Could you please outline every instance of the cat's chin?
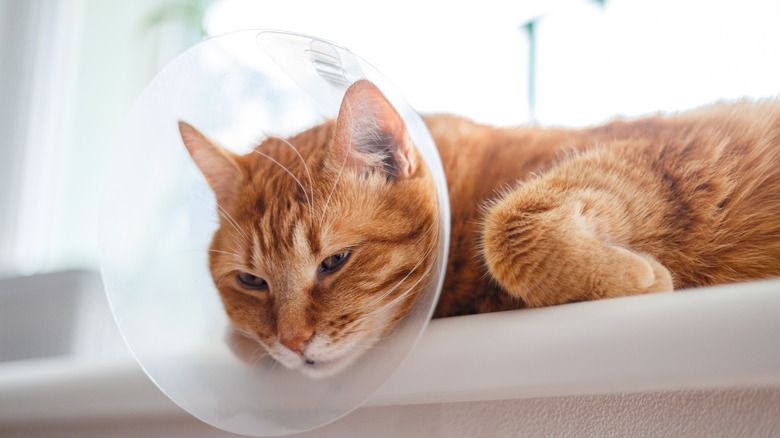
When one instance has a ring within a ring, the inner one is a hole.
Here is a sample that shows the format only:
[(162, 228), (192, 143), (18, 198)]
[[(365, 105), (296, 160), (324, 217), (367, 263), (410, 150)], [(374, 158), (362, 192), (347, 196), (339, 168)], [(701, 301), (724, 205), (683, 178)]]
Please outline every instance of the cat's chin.
[(324, 356), (320, 356), (315, 352), (304, 357), (296, 356), (294, 360), (286, 354), (282, 357), (275, 357), (275, 359), (290, 369), (298, 371), (310, 378), (318, 379), (332, 376), (341, 372), (351, 365), (366, 352), (368, 343), (362, 342), (357, 345), (353, 344), (342, 349), (343, 353), (336, 355), (331, 353)]
[(308, 377), (317, 379), (334, 375), (344, 370), (356, 361), (365, 352), (367, 348), (348, 348), (343, 354), (336, 357), (326, 358), (312, 358), (308, 357), (301, 360), (299, 364), (295, 368)]
[(366, 342), (361, 342), (362, 348), (355, 345), (345, 348), (344, 354), (338, 355), (329, 354), (329, 357), (307, 357), (303, 358), (278, 345), (267, 348), (255, 337), (243, 331), (231, 327), (228, 331), (226, 340), (234, 354), (247, 363), (254, 363), (259, 349), (270, 352), (273, 360), (291, 370), (300, 372), (306, 376), (314, 379), (327, 377), (337, 374), (349, 366), (367, 350)]
[(347, 355), (335, 359), (324, 361), (318, 361), (307, 359), (303, 361), (297, 369), (306, 376), (315, 379), (327, 377), (337, 374), (353, 363), (358, 356), (356, 355)]

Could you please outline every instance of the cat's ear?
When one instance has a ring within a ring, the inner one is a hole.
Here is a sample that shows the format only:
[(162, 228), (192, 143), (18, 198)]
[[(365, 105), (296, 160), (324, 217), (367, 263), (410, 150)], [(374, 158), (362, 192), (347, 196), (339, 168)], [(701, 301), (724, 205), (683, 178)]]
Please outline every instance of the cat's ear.
[(346, 166), (360, 170), (382, 172), (392, 179), (407, 177), (413, 173), (417, 165), (410, 140), (403, 120), (381, 91), (372, 83), (366, 80), (360, 80), (351, 85), (346, 92), (340, 108), (336, 124), (334, 144), (338, 154), (346, 159)]
[(198, 166), (216, 195), (217, 202), (224, 206), (232, 201), (239, 183), (240, 171), (233, 154), (211, 141), (188, 123), (179, 120), (179, 128), (183, 142), (196, 164)]

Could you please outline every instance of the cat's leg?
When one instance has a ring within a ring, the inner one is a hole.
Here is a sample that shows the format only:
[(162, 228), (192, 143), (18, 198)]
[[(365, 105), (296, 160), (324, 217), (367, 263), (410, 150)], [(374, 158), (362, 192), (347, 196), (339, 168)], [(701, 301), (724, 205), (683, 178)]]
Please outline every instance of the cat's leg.
[(523, 185), (509, 193), (487, 210), (482, 232), (484, 260), (492, 277), (511, 295), (521, 298), (529, 306), (536, 307), (580, 301), (673, 290), (672, 278), (669, 271), (653, 256), (629, 246), (634, 230), (646, 224), (631, 224), (637, 217), (623, 213), (627, 207), (622, 199), (630, 194), (595, 188), (586, 181), (567, 181), (565, 176), (554, 175)]

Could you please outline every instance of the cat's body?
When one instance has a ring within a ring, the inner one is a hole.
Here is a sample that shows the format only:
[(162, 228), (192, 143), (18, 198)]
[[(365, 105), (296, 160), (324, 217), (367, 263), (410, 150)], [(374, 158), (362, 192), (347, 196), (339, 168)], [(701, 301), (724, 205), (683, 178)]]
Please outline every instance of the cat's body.
[[(440, 152), (448, 182), (452, 215), (451, 247), (444, 287), (434, 315), (439, 317), (663, 291), (687, 287), (780, 276), (780, 102), (719, 105), (676, 116), (613, 122), (600, 127), (581, 129), (498, 129), (444, 114), (424, 118)], [(436, 209), (431, 178), (406, 133), (402, 120), (373, 85), (362, 80), (349, 89), (338, 117), (288, 140), (267, 139), (251, 154), (239, 157), (219, 148), (186, 124), (180, 126), (185, 143), (217, 195), (222, 217), (212, 245), (211, 271), (229, 316), (239, 330), (261, 343), (280, 363), (318, 377), (342, 369), (383, 336), (407, 313), (431, 265), (436, 239)]]
[[(657, 116), (628, 121), (619, 120), (597, 127), (582, 129), (498, 129), (450, 116), (427, 117), (426, 121), (440, 151), (451, 194), (453, 225), (449, 266), (436, 316), (494, 311), (665, 290), (664, 279), (634, 279), (608, 263), (642, 268), (643, 262), (622, 249), (645, 256), (659, 277), (668, 269), (675, 289), (780, 276), (780, 101), (760, 103), (743, 102), (715, 105), (674, 116)], [(632, 288), (630, 281), (641, 281)]]

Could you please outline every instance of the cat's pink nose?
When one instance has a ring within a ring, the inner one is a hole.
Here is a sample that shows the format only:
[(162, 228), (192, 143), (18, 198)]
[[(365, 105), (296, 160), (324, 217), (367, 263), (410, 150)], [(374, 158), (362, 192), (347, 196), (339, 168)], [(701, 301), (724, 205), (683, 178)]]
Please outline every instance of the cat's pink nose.
[(309, 343), (314, 334), (314, 328), (302, 328), (292, 331), (286, 331), (280, 335), (279, 342), (294, 352), (300, 355), (304, 354)]

